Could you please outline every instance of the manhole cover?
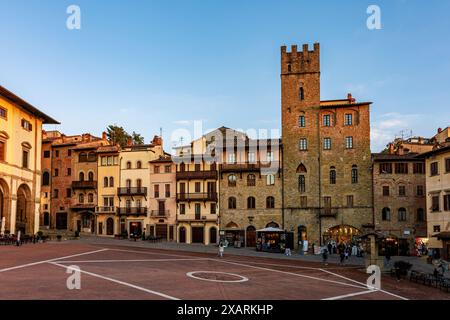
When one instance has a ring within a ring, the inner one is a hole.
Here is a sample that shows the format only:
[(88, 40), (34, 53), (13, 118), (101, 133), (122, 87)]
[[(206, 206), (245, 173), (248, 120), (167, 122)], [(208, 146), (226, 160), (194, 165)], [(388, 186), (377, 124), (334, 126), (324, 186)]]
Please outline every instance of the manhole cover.
[(231, 283), (247, 282), (249, 279), (243, 276), (235, 274), (222, 272), (208, 271), (196, 271), (192, 272), (189, 272), (186, 274), (188, 277), (200, 280), (207, 281), (218, 282)]

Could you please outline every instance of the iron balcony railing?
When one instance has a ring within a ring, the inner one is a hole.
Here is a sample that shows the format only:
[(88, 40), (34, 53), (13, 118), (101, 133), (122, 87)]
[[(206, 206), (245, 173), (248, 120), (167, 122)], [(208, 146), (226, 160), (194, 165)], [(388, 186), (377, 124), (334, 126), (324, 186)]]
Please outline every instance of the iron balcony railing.
[(217, 179), (218, 177), (218, 171), (216, 170), (210, 170), (208, 171), (190, 171), (176, 172), (176, 179), (179, 180), (183, 180), (202, 179)]
[(178, 193), (177, 196), (177, 201), (213, 201), (217, 202), (218, 198), (217, 192), (210, 192), (206, 193)]
[(160, 217), (164, 218), (162, 217), (169, 217), (170, 215), (170, 211), (168, 210), (152, 210), (151, 213), (151, 217), (156, 217), (156, 218)]
[(148, 194), (147, 193), (147, 187), (119, 187), (118, 190), (118, 195), (121, 196), (144, 195)]
[(115, 213), (116, 211), (116, 207), (112, 206), (98, 206), (95, 208), (95, 212), (98, 213)]
[(145, 207), (121, 207), (119, 208), (118, 209), (118, 214), (123, 215), (147, 215), (148, 209)]
[(72, 188), (75, 189), (96, 189), (97, 187), (97, 181), (72, 181)]

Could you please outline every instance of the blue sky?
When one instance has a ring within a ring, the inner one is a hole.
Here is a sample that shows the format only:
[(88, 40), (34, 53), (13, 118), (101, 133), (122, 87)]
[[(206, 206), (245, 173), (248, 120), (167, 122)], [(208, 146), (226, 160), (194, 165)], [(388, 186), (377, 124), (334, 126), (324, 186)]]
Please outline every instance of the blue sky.
[[(87, 132), (99, 135), (108, 124), (123, 125), (127, 130), (141, 132), (148, 142), (162, 127), (167, 150), (172, 131), (181, 128), (193, 131), (192, 120), (202, 120), (204, 130), (223, 125), (239, 129), (280, 129), (280, 45), (321, 42), (322, 99), (344, 98), (351, 91), (357, 100), (372, 101), (372, 152), (378, 151), (401, 130), (412, 130), (415, 135), (432, 136), (437, 128), (450, 125), (450, 18), (450, 1), (390, 0), (320, 1), (216, 0), (142, 1), (42, 0), (0, 0), (0, 83), (61, 122), (61, 126), (50, 126), (68, 134)], [(80, 5), (82, 30), (66, 29), (67, 7), (72, 4)], [(380, 5), (382, 30), (368, 30), (366, 9), (371, 4)]]

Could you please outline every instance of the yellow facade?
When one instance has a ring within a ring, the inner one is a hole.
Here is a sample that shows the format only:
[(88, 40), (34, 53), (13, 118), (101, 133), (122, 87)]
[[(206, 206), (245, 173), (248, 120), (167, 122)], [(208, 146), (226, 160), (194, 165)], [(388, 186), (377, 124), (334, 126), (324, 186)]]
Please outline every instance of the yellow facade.
[(39, 229), (40, 196), (41, 182), (41, 157), (42, 123), (58, 123), (4, 88), (0, 86), (0, 224), (4, 217), (4, 233), (16, 234), (19, 230), (23, 233), (30, 234), (36, 233)]

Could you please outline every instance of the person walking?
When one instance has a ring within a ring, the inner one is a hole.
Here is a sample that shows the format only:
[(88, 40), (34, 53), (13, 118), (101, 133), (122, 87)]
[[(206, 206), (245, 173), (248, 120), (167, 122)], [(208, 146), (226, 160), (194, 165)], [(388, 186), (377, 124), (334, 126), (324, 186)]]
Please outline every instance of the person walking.
[(343, 265), (345, 260), (346, 254), (345, 255), (345, 250), (341, 250), (340, 253), (340, 264)]
[(325, 247), (323, 247), (322, 252), (323, 263), (326, 267), (328, 264), (327, 262), (328, 258), (328, 249)]
[(328, 244), (328, 251), (331, 255), (333, 247), (330, 241)]
[(218, 256), (221, 258), (223, 258), (224, 251), (224, 247), (222, 243), (220, 243), (219, 246)]

